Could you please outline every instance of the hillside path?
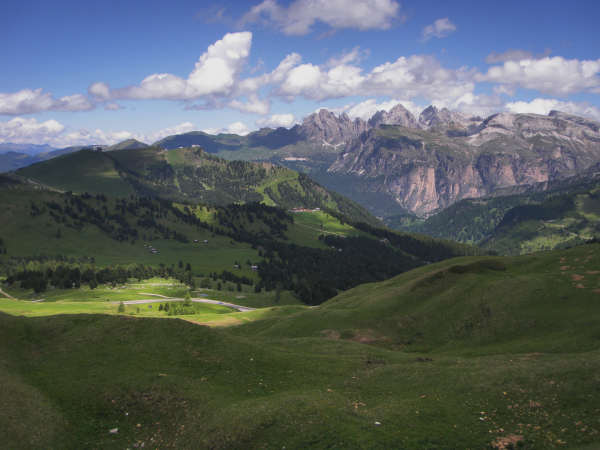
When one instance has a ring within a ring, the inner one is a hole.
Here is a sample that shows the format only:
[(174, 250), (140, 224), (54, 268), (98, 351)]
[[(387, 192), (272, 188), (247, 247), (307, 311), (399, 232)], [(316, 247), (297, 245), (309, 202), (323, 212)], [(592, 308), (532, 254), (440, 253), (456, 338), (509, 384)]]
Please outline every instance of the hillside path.
[(0, 288), (0, 294), (6, 296), (8, 298), (13, 299), (11, 300), (15, 300), (17, 299), (13, 297), (9, 294), (5, 292)]
[(146, 293), (142, 292), (138, 292), (138, 294), (142, 295), (146, 295), (154, 297), (159, 297), (164, 299), (173, 298), (171, 297), (165, 296), (160, 294)]
[[(254, 308), (248, 307), (235, 304), (231, 303), (208, 299), (198, 298), (192, 298), (191, 301), (197, 303), (205, 303), (219, 305), (229, 307), (237, 310), (241, 312), (246, 311), (251, 311), (256, 309)], [(124, 305), (128, 305), (145, 304), (166, 302), (183, 301), (183, 298), (177, 298), (165, 297), (160, 299), (151, 299), (131, 300), (122, 302)], [(122, 303), (118, 301), (113, 301), (112, 303), (117, 304)]]
[(297, 223), (294, 224), (300, 226), (307, 228), (313, 231), (324, 234), (330, 234), (342, 237), (345, 237), (345, 235), (341, 233), (337, 232), (330, 231), (318, 229), (305, 224)]

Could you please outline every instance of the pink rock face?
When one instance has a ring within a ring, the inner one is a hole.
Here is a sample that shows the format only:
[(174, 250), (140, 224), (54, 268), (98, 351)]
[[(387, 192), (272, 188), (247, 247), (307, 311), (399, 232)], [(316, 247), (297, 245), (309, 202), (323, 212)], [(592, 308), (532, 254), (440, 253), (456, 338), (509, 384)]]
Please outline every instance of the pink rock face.
[(432, 167), (419, 167), (412, 170), (405, 176), (398, 179), (390, 188), (391, 192), (395, 194), (396, 200), (401, 204), (412, 205), (413, 208), (425, 211), (430, 211), (436, 208), (439, 202), (439, 199), (437, 191), (435, 169)]
[[(600, 162), (600, 124), (577, 117), (555, 112), (547, 116), (528, 114), (498, 114), (476, 124), (474, 119), (465, 119), (446, 110), (439, 111), (435, 108), (427, 108), (419, 119), (419, 129), (391, 126), (371, 129), (347, 146), (328, 171), (352, 174), (368, 179), (381, 180), (380, 191), (391, 193), (401, 206), (421, 216), (426, 216), (461, 199), (488, 196), (500, 189), (546, 182), (575, 175), (580, 171)], [(469, 135), (461, 135), (457, 130), (461, 127)], [(379, 120), (383, 120), (388, 116), (379, 113)], [(401, 117), (405, 113), (398, 109), (397, 115)]]

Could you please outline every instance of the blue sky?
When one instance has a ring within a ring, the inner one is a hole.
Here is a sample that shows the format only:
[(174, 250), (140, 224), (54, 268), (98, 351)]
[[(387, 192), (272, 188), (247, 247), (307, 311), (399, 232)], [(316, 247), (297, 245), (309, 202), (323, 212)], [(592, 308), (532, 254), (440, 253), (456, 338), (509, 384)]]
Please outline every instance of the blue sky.
[(183, 1), (130, 1), (124, 2), (36, 1), (2, 2), (0, 92), (0, 142), (45, 143), (58, 147), (75, 144), (110, 143), (133, 137), (149, 142), (171, 133), (195, 130), (247, 132), (263, 126), (290, 126), (322, 106), (364, 119), (379, 109), (388, 109), (400, 102), (416, 113), (429, 104), (483, 116), (499, 111), (547, 113), (554, 108), (600, 120), (600, 66), (599, 37), (600, 3), (596, 1), (515, 1), (495, 2), (469, 1), (326, 0)]

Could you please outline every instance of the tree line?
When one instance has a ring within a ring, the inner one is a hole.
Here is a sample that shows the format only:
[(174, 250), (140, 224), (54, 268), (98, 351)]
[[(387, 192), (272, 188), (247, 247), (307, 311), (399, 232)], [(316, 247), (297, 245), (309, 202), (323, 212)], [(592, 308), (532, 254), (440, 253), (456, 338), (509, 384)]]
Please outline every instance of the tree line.
[(131, 279), (143, 280), (155, 277), (174, 278), (189, 285), (193, 285), (192, 269), (189, 263), (185, 266), (166, 266), (162, 264), (158, 267), (139, 264), (117, 265), (99, 268), (94, 265), (84, 264), (69, 264), (53, 261), (45, 262), (30, 262), (23, 268), (11, 272), (5, 282), (11, 286), (17, 283), (24, 289), (33, 289), (35, 293), (41, 293), (51, 287), (61, 289), (74, 289), (87, 285), (90, 289), (94, 289), (101, 284), (110, 284), (114, 286), (124, 284)]

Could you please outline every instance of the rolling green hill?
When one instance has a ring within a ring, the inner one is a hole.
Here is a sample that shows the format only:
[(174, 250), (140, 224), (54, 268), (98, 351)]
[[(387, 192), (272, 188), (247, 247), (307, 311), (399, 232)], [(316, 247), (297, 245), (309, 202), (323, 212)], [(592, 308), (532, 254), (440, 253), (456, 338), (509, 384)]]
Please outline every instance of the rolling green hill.
[(582, 351), (600, 345), (597, 322), (600, 318), (596, 312), (600, 305), (600, 244), (590, 244), (563, 251), (516, 257), (472, 257), (453, 259), (416, 269), (380, 283), (368, 284), (346, 291), (325, 303), (318, 309), (299, 313), (282, 323), (267, 320), (249, 325), (239, 332), (276, 337), (313, 337), (331, 335), (343, 339), (361, 341), (403, 351), (437, 352), (456, 351), (470, 353), (516, 351), (525, 352), (544, 351), (563, 352)]
[(20, 169), (16, 173), (22, 176), (61, 190), (77, 192), (102, 193), (114, 196), (126, 196), (134, 193), (132, 186), (124, 180), (115, 164), (114, 160), (108, 157), (103, 152), (91, 150), (81, 150), (74, 153), (61, 156)]
[(180, 148), (168, 151), (155, 147), (118, 150), (107, 152), (84, 150), (30, 166), (16, 171), (19, 176), (65, 191), (99, 193), (116, 196), (126, 196), (134, 193), (139, 195), (157, 197), (182, 202), (198, 202), (219, 205), (257, 201), (287, 209), (298, 207), (327, 209), (342, 214), (350, 219), (372, 223), (377, 222), (365, 209), (338, 194), (326, 190), (305, 175), (268, 163), (256, 163), (224, 160), (209, 154), (198, 148)]
[(148, 145), (135, 139), (128, 139), (113, 145), (109, 146), (106, 150), (110, 151), (119, 150), (129, 150), (134, 149), (145, 148), (149, 147)]
[(599, 407), (600, 401), (600, 302), (600, 248), (598, 244), (524, 257), (462, 258), (422, 267), (381, 283), (364, 285), (344, 293), (316, 308), (280, 307), (243, 326), (213, 329), (177, 320), (138, 318), (133, 316), (77, 315), (25, 318), (0, 314), (0, 375), (3, 403), (0, 413), (0, 437), (6, 447), (115, 448), (165, 447), (192, 448), (394, 448), (417, 449), (448, 448), (554, 448), (593, 449), (600, 443)]
[[(91, 263), (104, 267), (114, 264), (141, 264), (156, 267), (170, 267), (189, 263), (198, 283), (216, 283), (218, 277), (230, 287), (240, 283), (254, 286), (257, 292), (268, 291), (292, 292), (305, 303), (318, 304), (340, 291), (364, 282), (381, 280), (423, 264), (455, 256), (478, 253), (475, 248), (411, 234), (398, 234), (357, 223), (350, 223), (341, 215), (320, 210), (308, 210), (291, 214), (279, 208), (258, 203), (234, 204), (223, 206), (176, 203), (163, 199), (130, 195), (124, 199), (100, 195), (52, 192), (34, 183), (19, 183), (19, 177), (4, 177), (7, 181), (0, 190), (0, 207), (6, 220), (0, 223), (0, 271), (22, 271), (26, 261), (43, 262), (30, 277), (47, 279), (46, 270), (63, 261)], [(95, 158), (96, 154), (82, 153), (87, 157)], [(87, 270), (88, 266), (80, 266), (80, 272)]]

